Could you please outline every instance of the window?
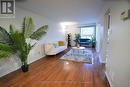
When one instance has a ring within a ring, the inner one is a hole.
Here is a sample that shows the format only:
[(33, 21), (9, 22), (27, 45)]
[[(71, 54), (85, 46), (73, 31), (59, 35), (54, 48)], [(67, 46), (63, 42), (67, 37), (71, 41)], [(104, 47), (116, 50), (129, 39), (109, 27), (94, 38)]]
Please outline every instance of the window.
[(95, 37), (95, 26), (87, 26), (85, 27), (81, 27), (81, 35), (80, 33), (81, 37), (82, 38), (87, 38), (91, 39), (94, 35)]

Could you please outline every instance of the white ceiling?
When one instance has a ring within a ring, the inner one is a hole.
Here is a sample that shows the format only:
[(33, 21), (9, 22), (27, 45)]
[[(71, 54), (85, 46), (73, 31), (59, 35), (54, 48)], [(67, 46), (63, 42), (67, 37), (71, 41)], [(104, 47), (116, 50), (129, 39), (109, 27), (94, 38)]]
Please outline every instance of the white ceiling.
[(101, 0), (16, 0), (16, 5), (20, 7), (31, 11), (43, 16), (43, 17), (47, 17), (52, 20), (58, 22), (63, 22), (67, 21), (72, 22), (77, 22), (81, 24), (88, 23), (93, 23), (97, 21), (102, 9), (103, 1)]

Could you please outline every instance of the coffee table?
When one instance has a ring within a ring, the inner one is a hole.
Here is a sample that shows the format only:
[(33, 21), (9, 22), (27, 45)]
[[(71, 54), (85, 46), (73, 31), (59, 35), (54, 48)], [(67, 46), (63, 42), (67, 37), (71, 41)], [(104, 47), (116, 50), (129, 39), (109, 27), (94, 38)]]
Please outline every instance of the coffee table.
[(81, 54), (81, 51), (83, 55), (85, 51), (85, 47), (72, 47), (72, 50), (73, 54)]

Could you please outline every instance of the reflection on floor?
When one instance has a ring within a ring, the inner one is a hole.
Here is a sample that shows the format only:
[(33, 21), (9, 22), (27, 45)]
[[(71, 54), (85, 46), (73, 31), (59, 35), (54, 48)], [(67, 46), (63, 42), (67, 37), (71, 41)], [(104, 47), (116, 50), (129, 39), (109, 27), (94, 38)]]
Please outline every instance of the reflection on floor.
[(81, 63), (81, 62), (65, 61), (58, 58), (62, 57), (67, 51), (68, 53), (67, 49), (66, 51), (59, 54), (55, 56), (49, 56), (41, 59), (31, 64), (30, 63), (29, 72), (25, 73), (24, 73), (20, 70), (18, 70), (5, 76), (1, 78), (0, 79), (0, 87), (109, 87), (109, 86), (104, 73), (104, 65), (99, 62), (98, 56), (95, 51), (94, 49), (88, 48), (88, 50), (92, 51), (94, 56), (94, 64)]

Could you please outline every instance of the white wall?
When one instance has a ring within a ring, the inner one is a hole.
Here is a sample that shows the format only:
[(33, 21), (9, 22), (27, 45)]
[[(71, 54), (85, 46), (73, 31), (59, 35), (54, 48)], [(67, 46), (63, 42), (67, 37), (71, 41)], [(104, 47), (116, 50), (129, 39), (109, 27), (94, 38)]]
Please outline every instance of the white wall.
[[(110, 34), (109, 38), (110, 38), (108, 46), (108, 51), (106, 55), (108, 55), (106, 62), (106, 74), (111, 85), (111, 87), (129, 87), (130, 75), (130, 69), (129, 71), (130, 62), (129, 64), (130, 58), (130, 19), (125, 21), (121, 20), (120, 16), (123, 11), (130, 9), (130, 5), (127, 0), (118, 1), (114, 0), (116, 1), (109, 1), (105, 2), (104, 6), (106, 7), (103, 7), (107, 9), (110, 8), (111, 10), (111, 17), (110, 30)], [(103, 22), (102, 19), (101, 22)], [(103, 15), (106, 13), (102, 14)]]
[[(60, 24), (54, 22), (44, 17), (44, 16), (42, 17), (27, 10), (16, 7), (16, 17), (13, 19), (10, 18), (10, 19), (3, 18), (5, 19), (1, 18), (0, 21), (0, 26), (1, 26), (8, 30), (9, 29), (9, 25), (11, 24), (15, 25), (17, 29), (20, 29), (23, 19), (26, 16), (31, 16), (33, 18), (35, 26), (36, 29), (46, 24), (49, 26), (48, 31), (45, 37), (40, 40), (38, 45), (35, 46), (31, 51), (28, 57), (28, 62), (31, 63), (45, 56), (44, 53), (43, 45), (44, 43), (48, 43), (60, 40), (64, 40), (64, 33), (61, 28), (60, 25)], [(0, 60), (0, 77), (20, 68), (21, 64), (19, 58), (14, 55), (10, 58)]]

